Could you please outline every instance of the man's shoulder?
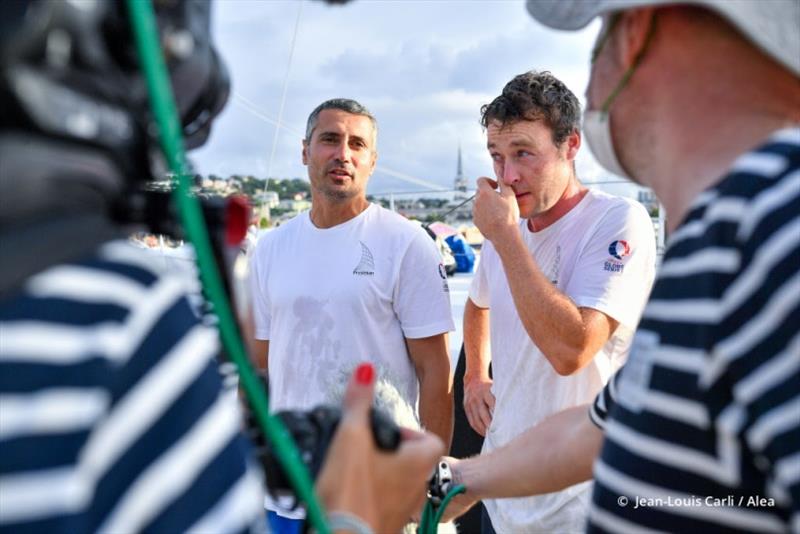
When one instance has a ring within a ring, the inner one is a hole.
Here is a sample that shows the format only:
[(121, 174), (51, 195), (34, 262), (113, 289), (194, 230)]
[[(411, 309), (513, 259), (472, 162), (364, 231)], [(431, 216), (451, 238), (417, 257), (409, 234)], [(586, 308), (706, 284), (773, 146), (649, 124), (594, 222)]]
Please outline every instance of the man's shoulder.
[(652, 221), (646, 208), (639, 202), (630, 198), (611, 194), (591, 188), (587, 194), (587, 204), (578, 214), (566, 231), (572, 231), (576, 224), (581, 226), (589, 235), (597, 237), (617, 235), (621, 232), (627, 234), (631, 232), (638, 234), (642, 232), (650, 232), (652, 228)]
[(760, 146), (743, 154), (734, 162), (729, 171), (713, 190), (718, 196), (739, 197), (746, 199), (752, 204), (763, 191), (788, 189), (798, 180), (797, 174), (800, 169), (800, 127), (777, 132)]
[(649, 215), (645, 207), (639, 202), (631, 198), (623, 196), (611, 194), (597, 189), (591, 189), (589, 193), (593, 206), (602, 211), (609, 214), (618, 214), (625, 215), (629, 217), (644, 217), (649, 218)]
[(685, 220), (673, 235), (672, 242), (684, 241), (685, 237), (698, 237), (702, 234), (717, 240), (727, 237), (732, 242), (744, 243), (753, 239), (762, 239), (764, 232), (769, 233), (796, 220), (798, 216), (796, 208), (800, 191), (800, 127), (777, 131), (763, 144), (741, 155), (732, 165), (727, 174), (714, 185), (695, 198)]
[(385, 208), (377, 204), (373, 204), (371, 208), (370, 218), (370, 222), (385, 225), (389, 230), (400, 234), (415, 235), (423, 231), (420, 223), (409, 220), (404, 216), (391, 210)]
[(302, 212), (279, 225), (260, 231), (257, 240), (256, 245), (257, 249), (262, 249), (273, 243), (295, 238), (297, 233), (302, 230), (308, 218), (308, 212)]
[(364, 227), (366, 231), (379, 236), (382, 241), (399, 250), (407, 250), (407, 247), (420, 243), (424, 246), (433, 245), (433, 241), (428, 235), (419, 222), (412, 221), (401, 215), (378, 205), (373, 205), (370, 209), (369, 219)]

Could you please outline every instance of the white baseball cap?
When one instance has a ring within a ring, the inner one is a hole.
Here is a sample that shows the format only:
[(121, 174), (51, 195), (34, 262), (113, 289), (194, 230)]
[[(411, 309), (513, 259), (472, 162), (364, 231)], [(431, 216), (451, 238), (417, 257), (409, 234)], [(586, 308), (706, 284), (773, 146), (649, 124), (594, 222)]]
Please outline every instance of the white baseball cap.
[(604, 13), (626, 10), (639, 7), (684, 4), (704, 7), (724, 17), (764, 52), (786, 67), (797, 76), (800, 76), (800, 0), (534, 0), (527, 0), (527, 9), (534, 18), (546, 26), (563, 30), (576, 30), (584, 27), (595, 17)]

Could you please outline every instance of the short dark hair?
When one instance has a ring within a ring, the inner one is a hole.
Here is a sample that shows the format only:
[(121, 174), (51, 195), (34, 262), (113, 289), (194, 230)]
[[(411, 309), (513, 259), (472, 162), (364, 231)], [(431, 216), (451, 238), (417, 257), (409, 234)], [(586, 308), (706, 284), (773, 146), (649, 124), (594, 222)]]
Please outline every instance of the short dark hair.
[(306, 131), (306, 141), (310, 142), (313, 131), (317, 124), (319, 115), (324, 110), (331, 109), (343, 111), (352, 114), (365, 116), (369, 118), (372, 124), (375, 136), (377, 133), (377, 122), (375, 118), (367, 108), (355, 100), (343, 98), (333, 98), (322, 103), (314, 109), (308, 117)]
[(572, 132), (580, 129), (581, 111), (580, 104), (576, 96), (558, 79), (547, 71), (531, 71), (518, 75), (505, 85), (500, 96), (496, 97), (490, 104), (481, 107), (481, 124), (485, 129), (492, 121), (498, 121), (502, 126), (524, 120), (532, 121), (544, 120), (551, 130), (554, 143), (559, 146)]

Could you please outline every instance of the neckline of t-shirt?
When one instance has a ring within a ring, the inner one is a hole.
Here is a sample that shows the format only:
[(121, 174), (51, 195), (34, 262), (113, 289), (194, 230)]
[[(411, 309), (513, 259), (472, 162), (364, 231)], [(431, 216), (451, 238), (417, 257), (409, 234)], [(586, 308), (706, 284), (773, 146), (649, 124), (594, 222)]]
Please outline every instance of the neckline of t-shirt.
[(322, 233), (330, 233), (339, 231), (357, 223), (357, 222), (366, 217), (369, 212), (371, 212), (376, 205), (373, 203), (369, 203), (366, 209), (365, 209), (354, 217), (337, 225), (327, 228), (320, 228), (315, 226), (310, 217), (310, 210), (306, 212), (305, 223), (308, 227), (314, 231)]
[(521, 221), (522, 228), (524, 235), (528, 235), (535, 238), (543, 237), (548, 235), (564, 224), (568, 220), (575, 217), (581, 212), (590, 204), (589, 197), (596, 198), (597, 194), (593, 189), (588, 189), (586, 193), (574, 207), (556, 221), (542, 230), (534, 231), (530, 230), (527, 218)]

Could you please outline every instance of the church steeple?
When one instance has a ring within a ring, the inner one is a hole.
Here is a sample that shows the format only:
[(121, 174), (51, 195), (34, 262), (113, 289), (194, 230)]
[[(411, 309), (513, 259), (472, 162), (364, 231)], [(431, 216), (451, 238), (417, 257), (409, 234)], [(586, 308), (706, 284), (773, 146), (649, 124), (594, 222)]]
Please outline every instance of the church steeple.
[(457, 170), (454, 182), (454, 190), (455, 188), (454, 200), (458, 201), (466, 198), (467, 182), (463, 173), (462, 154), (460, 142), (459, 141), (457, 156)]

